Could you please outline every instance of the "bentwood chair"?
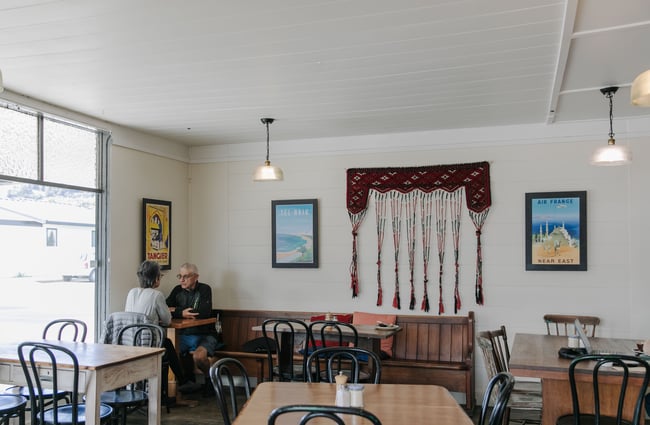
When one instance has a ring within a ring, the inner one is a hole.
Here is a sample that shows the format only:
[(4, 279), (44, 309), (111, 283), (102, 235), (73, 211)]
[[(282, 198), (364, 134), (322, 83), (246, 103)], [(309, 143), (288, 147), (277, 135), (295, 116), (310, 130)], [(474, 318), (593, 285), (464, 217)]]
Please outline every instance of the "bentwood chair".
[[(501, 425), (505, 423), (504, 419), (510, 397), (515, 384), (515, 379), (509, 372), (500, 372), (490, 379), (485, 392), (479, 419), (477, 425)], [(488, 412), (490, 414), (488, 420)], [(490, 411), (490, 404), (492, 407)]]
[[(18, 347), (18, 355), (29, 390), (29, 399), (31, 407), (31, 424), (50, 425), (77, 425), (85, 422), (86, 412), (86, 405), (79, 402), (79, 366), (76, 354), (67, 348), (44, 342), (23, 342)], [(71, 403), (62, 405), (55, 403), (51, 408), (46, 409), (43, 393), (44, 385), (52, 387), (54, 394), (58, 393), (61, 384), (60, 379), (72, 379)], [(103, 423), (112, 415), (112, 408), (102, 402), (99, 407), (100, 413), (100, 419)], [(61, 363), (72, 366), (72, 370), (67, 365), (64, 372), (58, 368)], [(51, 373), (41, 375), (43, 368), (51, 369)]]
[[(332, 383), (336, 382), (334, 377), (340, 373), (347, 375), (350, 383), (359, 383), (361, 369), (363, 364), (367, 364), (370, 371), (368, 374), (369, 381), (374, 384), (379, 384), (381, 379), (381, 361), (378, 355), (372, 351), (357, 347), (324, 347), (313, 351), (308, 357), (306, 363), (306, 369), (315, 371), (307, 376), (307, 382), (322, 381)], [(321, 362), (325, 365), (324, 370), (321, 370)]]
[(238, 389), (243, 390), (246, 401), (250, 398), (252, 390), (250, 380), (244, 365), (239, 360), (232, 358), (222, 358), (212, 365), (210, 369), (210, 378), (216, 395), (217, 403), (222, 415), (224, 425), (230, 425), (235, 419), (241, 408), (238, 397)]
[[(102, 393), (100, 400), (113, 408), (113, 423), (122, 425), (126, 425), (128, 413), (145, 405), (148, 400), (148, 396), (145, 382), (134, 383), (127, 387), (113, 390)], [(162, 327), (152, 324), (133, 324), (122, 327), (119, 331), (117, 337), (117, 344), (144, 347), (161, 347), (165, 336), (165, 332)], [(164, 380), (167, 375), (163, 375)]]
[[(268, 425), (275, 425), (277, 418), (284, 414), (296, 412), (304, 414), (298, 422), (299, 425), (304, 425), (313, 419), (322, 418), (330, 420), (338, 425), (345, 425), (345, 420), (339, 415), (349, 415), (364, 418), (374, 425), (381, 425), (379, 418), (369, 411), (356, 407), (342, 407), (327, 405), (289, 405), (275, 408), (270, 414), (268, 421)], [(353, 418), (350, 422), (355, 423)]]
[[(310, 322), (309, 327), (310, 343), (308, 355), (316, 349), (326, 347), (345, 347), (349, 346), (358, 347), (358, 332), (355, 326), (350, 323), (346, 323), (333, 320), (317, 320)], [(360, 382), (367, 382), (370, 378), (369, 374), (364, 370), (360, 370)], [(338, 370), (342, 370), (341, 365), (341, 357), (339, 357), (338, 364)], [(344, 370), (344, 372), (350, 379), (350, 370)], [(327, 378), (324, 374), (321, 379), (327, 381)]]
[[(87, 334), (87, 326), (85, 322), (77, 319), (73, 319), (64, 318), (50, 321), (44, 328), (42, 335), (42, 339), (55, 339), (59, 341), (63, 340), (77, 342), (85, 342)], [(70, 403), (69, 391), (60, 391), (55, 394), (50, 388), (44, 388), (42, 396), (45, 401), (47, 406), (53, 403), (64, 399), (66, 403)], [(29, 389), (24, 386), (14, 386), (6, 389), (4, 393), (8, 394), (19, 395), (29, 399)]]
[(570, 315), (550, 314), (546, 314), (544, 317), (548, 335), (552, 335), (567, 336), (576, 334), (574, 328), (576, 319), (578, 318), (587, 336), (594, 337), (596, 332), (597, 327), (600, 323), (599, 317), (593, 316)]
[[(297, 381), (302, 382), (306, 381), (305, 370), (305, 365), (308, 351), (307, 347), (310, 339), (308, 325), (302, 320), (287, 318), (274, 318), (263, 321), (262, 328), (263, 336), (267, 346), (267, 354), (269, 369), (269, 374), (268, 379), (272, 381), (275, 377), (282, 381)], [(273, 353), (275, 349), (275, 356)]]
[(0, 425), (9, 425), (10, 419), (14, 418), (18, 418), (19, 425), (25, 425), (25, 411), (28, 399), (22, 396), (10, 394), (0, 394)]
[[(573, 413), (559, 417), (556, 422), (557, 425), (638, 425), (641, 421), (641, 416), (644, 412), (644, 400), (650, 377), (650, 365), (643, 359), (628, 355), (599, 355), (595, 354), (582, 356), (573, 360), (569, 366), (568, 375), (573, 405)], [(591, 370), (591, 386), (577, 385), (576, 368), (588, 364)], [(638, 389), (628, 395), (628, 382), (631, 377), (631, 373), (638, 374), (644, 379)], [(617, 407), (615, 416), (607, 416), (601, 413), (601, 404), (606, 404)], [(623, 412), (630, 402), (634, 405), (632, 420), (623, 420)], [(593, 406), (588, 407), (594, 414), (588, 414), (581, 410), (581, 403), (586, 400), (593, 401)], [(606, 382), (617, 387), (614, 391), (610, 389), (607, 393), (601, 388), (601, 384)], [(612, 383), (612, 367), (620, 374), (616, 384)], [(612, 398), (618, 396), (617, 403), (614, 405)]]
[[(516, 381), (514, 388), (510, 396), (509, 402), (504, 414), (504, 424), (508, 424), (511, 420), (525, 423), (530, 422), (541, 423), (542, 401), (541, 382)], [(482, 352), (488, 379), (492, 379), (500, 373), (509, 371), (500, 369), (502, 362), (498, 360), (498, 356), (492, 341), (485, 335), (489, 335), (489, 331), (479, 332), (477, 339), (477, 344)]]

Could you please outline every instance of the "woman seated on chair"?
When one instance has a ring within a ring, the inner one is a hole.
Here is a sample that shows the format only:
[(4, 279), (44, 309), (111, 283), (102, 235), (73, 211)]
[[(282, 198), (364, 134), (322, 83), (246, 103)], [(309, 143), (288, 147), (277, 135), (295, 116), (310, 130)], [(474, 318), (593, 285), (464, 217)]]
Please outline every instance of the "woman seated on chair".
[[(125, 311), (132, 312), (142, 313), (146, 315), (152, 323), (167, 326), (170, 324), (172, 316), (166, 303), (164, 294), (160, 291), (156, 289), (160, 285), (160, 281), (162, 276), (159, 263), (152, 261), (145, 261), (140, 264), (137, 273), (139, 286), (130, 290), (127, 296), (126, 302)], [(200, 389), (200, 386), (189, 380), (185, 375), (184, 371), (172, 342), (169, 338), (165, 338), (162, 345), (165, 350), (164, 359), (166, 359), (179, 384), (179, 390), (183, 392), (191, 392)]]

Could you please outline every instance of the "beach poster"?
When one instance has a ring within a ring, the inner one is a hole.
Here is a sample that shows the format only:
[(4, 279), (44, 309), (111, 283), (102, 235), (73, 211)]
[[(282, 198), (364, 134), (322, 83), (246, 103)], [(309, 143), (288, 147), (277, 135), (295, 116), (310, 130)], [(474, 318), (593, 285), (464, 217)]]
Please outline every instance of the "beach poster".
[(282, 268), (318, 268), (318, 235), (317, 230), (318, 216), (317, 199), (307, 199), (305, 200), (282, 200), (272, 201), (272, 266)]

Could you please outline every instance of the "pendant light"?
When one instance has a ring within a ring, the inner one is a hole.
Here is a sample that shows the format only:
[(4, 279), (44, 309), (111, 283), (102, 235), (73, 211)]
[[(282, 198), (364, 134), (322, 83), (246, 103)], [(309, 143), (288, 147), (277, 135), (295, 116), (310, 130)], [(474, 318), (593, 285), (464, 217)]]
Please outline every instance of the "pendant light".
[(628, 164), (631, 160), (631, 156), (626, 148), (616, 145), (615, 142), (613, 130), (613, 97), (619, 87), (614, 86), (612, 87), (607, 87), (600, 90), (603, 95), (609, 100), (609, 122), (610, 126), (609, 137), (607, 146), (597, 149), (593, 155), (591, 161), (591, 165), (606, 166), (615, 166)]
[(271, 165), (269, 158), (269, 124), (273, 123), (276, 120), (273, 118), (262, 118), (261, 122), (266, 125), (267, 136), (266, 143), (266, 159), (264, 165), (257, 167), (254, 173), (253, 178), (254, 181), (279, 181), (283, 180), (283, 172), (281, 168)]
[(642, 106), (646, 107), (650, 106), (650, 70), (646, 70), (646, 71), (638, 75), (635, 79), (632, 84), (631, 91), (631, 103), (636, 106)]

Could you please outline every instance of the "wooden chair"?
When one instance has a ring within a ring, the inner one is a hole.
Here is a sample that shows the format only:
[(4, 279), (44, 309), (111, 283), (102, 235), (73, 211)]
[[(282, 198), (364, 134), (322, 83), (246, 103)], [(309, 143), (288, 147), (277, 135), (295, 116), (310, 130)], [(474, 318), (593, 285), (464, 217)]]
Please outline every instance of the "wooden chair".
[[(573, 405), (573, 413), (559, 417), (556, 422), (557, 425), (619, 425), (623, 424), (632, 425), (637, 425), (641, 423), (641, 416), (644, 412), (643, 407), (646, 389), (650, 380), (650, 365), (644, 360), (634, 356), (624, 355), (586, 355), (574, 359), (570, 364), (568, 373)], [(581, 380), (591, 375), (592, 383), (590, 390), (584, 384), (579, 390), (576, 381), (576, 367), (586, 362), (593, 362), (593, 372), (587, 375), (581, 374)], [(612, 365), (620, 370), (621, 377), (615, 381), (619, 384), (617, 405), (612, 400), (618, 390), (608, 391), (606, 395), (599, 387), (600, 380), (612, 384)], [(628, 379), (632, 370), (636, 375), (638, 371), (644, 373), (643, 381), (637, 393), (633, 393), (633, 398), (626, 396)], [(632, 421), (622, 420), (626, 397), (628, 403), (634, 399), (634, 412)], [(616, 417), (601, 415), (601, 402), (613, 406), (617, 406)], [(586, 414), (581, 408), (580, 402), (586, 400), (593, 401), (593, 414)]]
[(10, 419), (18, 417), (19, 425), (25, 425), (25, 411), (28, 399), (22, 396), (10, 394), (0, 394), (0, 425), (9, 425)]
[[(540, 423), (542, 410), (542, 394), (540, 382), (516, 381), (515, 386), (512, 392), (508, 406), (503, 414), (505, 425), (511, 420), (521, 422), (524, 424), (530, 422)], [(486, 370), (488, 379), (492, 379), (500, 373), (508, 372), (508, 370), (501, 370), (500, 365), (504, 362), (498, 360), (498, 356), (491, 339), (489, 337), (490, 331), (484, 331), (478, 333), (477, 344), (483, 355)]]
[(550, 314), (546, 314), (544, 317), (548, 335), (555, 335), (564, 336), (575, 335), (574, 325), (575, 319), (579, 319), (587, 336), (594, 337), (596, 332), (596, 328), (600, 323), (599, 317), (593, 316), (570, 315)]
[[(31, 424), (52, 425), (75, 425), (85, 422), (86, 412), (86, 405), (79, 402), (79, 365), (76, 355), (67, 348), (44, 342), (22, 342), (18, 348), (18, 354), (22, 369), (29, 388), (29, 399), (31, 406)], [(72, 372), (73, 389), (70, 393), (71, 403), (62, 405), (54, 404), (51, 408), (46, 409), (43, 393), (44, 385), (52, 388), (54, 394), (58, 393), (60, 384), (59, 380), (61, 375), (65, 376)], [(113, 409), (108, 405), (101, 403), (99, 407), (101, 422), (110, 419)], [(72, 371), (66, 366), (65, 371), (59, 371), (58, 363), (72, 364)], [(51, 374), (42, 376), (40, 372), (44, 367), (51, 368)]]
[[(307, 347), (310, 339), (308, 325), (302, 320), (287, 318), (275, 318), (265, 320), (262, 325), (262, 332), (266, 342), (269, 370), (268, 378), (272, 381), (276, 377), (281, 381), (298, 381), (303, 382), (306, 380), (305, 373), (305, 365), (308, 351)], [(297, 356), (301, 357), (297, 361)], [(273, 340), (274, 346), (271, 343)]]
[(252, 390), (250, 380), (244, 365), (239, 360), (232, 358), (222, 358), (212, 365), (210, 369), (210, 377), (215, 393), (218, 405), (222, 415), (224, 425), (230, 425), (235, 419), (239, 412), (240, 408), (237, 391), (238, 388), (243, 389), (246, 401), (250, 398)]
[[(104, 392), (101, 395), (101, 402), (113, 407), (113, 422), (122, 425), (126, 425), (129, 411), (142, 407), (147, 403), (148, 397), (145, 382), (141, 383), (135, 383), (127, 387)], [(162, 327), (152, 324), (133, 324), (122, 327), (119, 331), (117, 337), (117, 344), (144, 347), (161, 347), (165, 336), (165, 332)]]
[[(340, 415), (349, 415), (364, 418), (374, 425), (381, 425), (381, 421), (372, 413), (361, 408), (353, 407), (342, 407), (327, 405), (289, 405), (275, 408), (269, 416), (267, 425), (275, 425), (277, 418), (281, 415), (294, 412), (305, 413), (298, 422), (299, 425), (303, 425), (307, 423), (312, 419), (323, 418), (330, 420), (338, 425), (345, 425), (345, 421)], [(355, 423), (353, 418), (350, 422)]]
[[(370, 380), (374, 385), (380, 383), (381, 375), (381, 361), (379, 357), (376, 353), (362, 348), (354, 347), (324, 347), (313, 351), (308, 357), (306, 363), (306, 370), (313, 370), (315, 371), (307, 376), (307, 382), (318, 382), (324, 380), (325, 382), (334, 383), (335, 381), (334, 377), (341, 372), (347, 374), (350, 383), (359, 383), (361, 367), (363, 363), (367, 362), (372, 372), (369, 374)], [(325, 363), (325, 369), (321, 370), (320, 363)], [(343, 369), (343, 364), (347, 369)]]
[[(508, 403), (515, 384), (515, 379), (509, 372), (500, 372), (491, 378), (486, 388), (483, 399), (482, 407), (477, 425), (501, 425), (508, 422), (504, 422)], [(490, 411), (490, 405), (494, 406)], [(488, 420), (488, 412), (490, 414)]]

